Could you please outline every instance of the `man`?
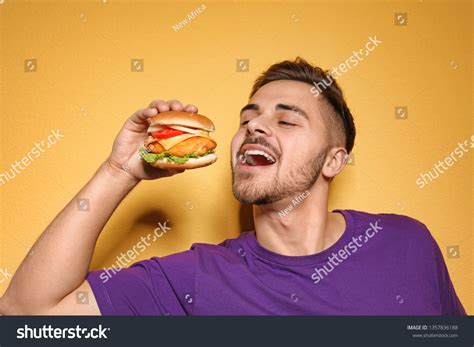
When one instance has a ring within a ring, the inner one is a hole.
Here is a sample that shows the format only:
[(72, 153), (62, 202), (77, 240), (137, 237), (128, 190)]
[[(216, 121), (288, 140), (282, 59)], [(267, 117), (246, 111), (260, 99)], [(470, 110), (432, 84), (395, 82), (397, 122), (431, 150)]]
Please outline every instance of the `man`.
[[(239, 129), (230, 143), (233, 193), (241, 203), (253, 204), (255, 230), (216, 245), (196, 243), (189, 250), (168, 256), (141, 261), (112, 275), (105, 270), (88, 272), (94, 247), (101, 230), (122, 199), (141, 181), (174, 175), (183, 171), (162, 171), (137, 161), (127, 170), (122, 169), (136, 155), (135, 151), (146, 136), (147, 118), (168, 110), (198, 111), (194, 105), (182, 106), (180, 102), (155, 100), (146, 108), (138, 111), (128, 119), (115, 140), (111, 154), (86, 185), (49, 225), (18, 269), (0, 304), (0, 312), (7, 314), (201, 315), (465, 315), (465, 310), (456, 295), (439, 248), (425, 225), (409, 217), (392, 214), (372, 214), (351, 210), (327, 211), (330, 181), (343, 170), (354, 143), (355, 129), (352, 116), (339, 87), (325, 72), (301, 59), (274, 64), (256, 80), (247, 105), (242, 108)], [(92, 209), (86, 214), (77, 211), (75, 199), (88, 196)], [(319, 94), (312, 85), (319, 85), (326, 85)]]

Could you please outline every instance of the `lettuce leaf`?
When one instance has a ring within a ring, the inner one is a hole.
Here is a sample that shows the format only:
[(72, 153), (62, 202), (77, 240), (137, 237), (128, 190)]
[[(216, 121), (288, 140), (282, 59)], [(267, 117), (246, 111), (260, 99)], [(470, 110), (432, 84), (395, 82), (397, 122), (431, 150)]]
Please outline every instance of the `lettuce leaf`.
[[(165, 158), (169, 162), (173, 162), (179, 164), (183, 164), (187, 162), (191, 158), (199, 158), (199, 156), (195, 153), (186, 154), (184, 157), (175, 156), (168, 152), (163, 152), (158, 154), (156, 153), (151, 153), (147, 151), (143, 146), (139, 150), (139, 154), (141, 158), (145, 161), (149, 163), (153, 163), (161, 159)], [(213, 148), (212, 150), (207, 151), (203, 156), (214, 152)]]

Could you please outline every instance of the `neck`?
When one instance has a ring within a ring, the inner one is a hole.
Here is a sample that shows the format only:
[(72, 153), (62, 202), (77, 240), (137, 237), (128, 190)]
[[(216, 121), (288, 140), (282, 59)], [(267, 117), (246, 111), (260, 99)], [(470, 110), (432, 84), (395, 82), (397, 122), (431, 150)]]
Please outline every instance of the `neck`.
[(271, 204), (261, 205), (253, 205), (254, 219), (257, 240), (264, 248), (279, 254), (291, 256), (300, 256), (318, 253), (328, 248), (336, 242), (345, 230), (345, 222), (343, 216), (338, 213), (328, 213), (328, 201), (329, 185), (319, 180), (308, 190), (296, 195)]

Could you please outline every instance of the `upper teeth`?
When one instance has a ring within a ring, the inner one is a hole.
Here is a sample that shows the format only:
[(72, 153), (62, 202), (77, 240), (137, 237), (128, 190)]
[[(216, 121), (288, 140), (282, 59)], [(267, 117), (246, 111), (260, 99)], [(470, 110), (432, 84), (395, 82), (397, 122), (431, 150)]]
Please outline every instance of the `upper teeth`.
[(268, 160), (273, 163), (277, 162), (276, 161), (276, 159), (274, 157), (267, 153), (263, 151), (259, 150), (252, 149), (250, 150), (246, 150), (241, 157), (241, 161), (244, 162), (244, 161), (249, 162), (252, 164), (253, 163), (251, 157), (249, 156), (254, 155), (262, 155)]

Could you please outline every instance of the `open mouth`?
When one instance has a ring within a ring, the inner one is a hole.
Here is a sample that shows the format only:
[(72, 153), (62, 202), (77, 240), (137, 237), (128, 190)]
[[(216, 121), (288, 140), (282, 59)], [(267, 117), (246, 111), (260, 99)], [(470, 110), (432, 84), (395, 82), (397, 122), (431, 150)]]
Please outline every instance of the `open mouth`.
[(253, 149), (247, 149), (242, 152), (238, 158), (241, 165), (248, 166), (267, 166), (275, 164), (277, 160), (273, 155), (263, 150), (257, 149), (251, 148)]

